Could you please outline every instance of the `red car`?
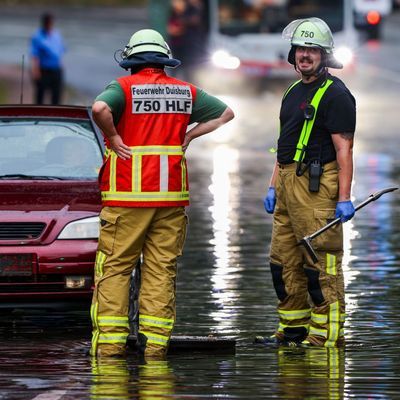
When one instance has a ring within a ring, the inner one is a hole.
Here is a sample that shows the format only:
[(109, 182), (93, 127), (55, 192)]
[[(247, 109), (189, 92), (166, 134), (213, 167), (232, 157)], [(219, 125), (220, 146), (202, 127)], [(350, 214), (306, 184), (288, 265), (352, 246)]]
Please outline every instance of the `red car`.
[(104, 151), (102, 137), (92, 120), (90, 108), (75, 106), (14, 106), (0, 106), (0, 308), (76, 308), (89, 307), (93, 286), (93, 270), (99, 230), (99, 215), (101, 202), (97, 179)]

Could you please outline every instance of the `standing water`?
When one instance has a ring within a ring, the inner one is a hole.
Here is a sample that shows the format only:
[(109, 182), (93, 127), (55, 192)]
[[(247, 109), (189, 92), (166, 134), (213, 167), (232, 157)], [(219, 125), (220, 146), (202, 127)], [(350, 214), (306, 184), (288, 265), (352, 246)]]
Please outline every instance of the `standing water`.
[[(385, 195), (358, 212), (353, 220), (345, 224), (345, 264), (347, 312), (345, 331), (347, 342), (345, 349), (266, 348), (252, 343), (256, 335), (272, 333), (276, 326), (276, 298), (271, 282), (267, 258), (272, 218), (264, 212), (262, 200), (274, 159), (257, 143), (234, 146), (235, 129), (243, 122), (239, 121), (227, 126), (218, 139), (232, 135), (232, 139), (217, 144), (212, 138), (199, 139), (188, 152), (192, 197), (192, 203), (188, 211), (190, 221), (185, 253), (179, 261), (176, 335), (211, 335), (237, 338), (236, 354), (189, 352), (171, 354), (166, 362), (157, 362), (141, 365), (134, 354), (125, 360), (91, 360), (85, 353), (90, 345), (89, 313), (64, 315), (22, 312), (2, 316), (0, 351), (0, 399), (98, 399), (169, 398), (218, 398), (335, 399), (348, 398), (393, 399), (400, 389), (398, 356), (400, 327), (397, 306), (400, 300), (399, 237), (399, 203), (397, 192)], [(359, 203), (372, 192), (398, 183), (399, 166), (392, 155), (373, 151), (374, 146), (356, 155), (355, 203)], [(361, 134), (357, 141), (364, 143)]]

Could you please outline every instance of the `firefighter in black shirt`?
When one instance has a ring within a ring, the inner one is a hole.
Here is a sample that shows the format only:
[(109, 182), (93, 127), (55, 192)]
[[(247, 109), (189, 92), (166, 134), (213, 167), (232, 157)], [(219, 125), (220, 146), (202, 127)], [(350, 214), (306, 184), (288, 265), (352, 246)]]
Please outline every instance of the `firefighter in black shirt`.
[(308, 18), (294, 21), (284, 29), (283, 37), (290, 40), (292, 45), (288, 57), (289, 63), (293, 64), (301, 79), (290, 86), (284, 95), (280, 113), (281, 127), (277, 150), (277, 157), (264, 205), (267, 212), (274, 213), (274, 217), (270, 255), (270, 265), (274, 286), (278, 299), (279, 326), (271, 337), (256, 339), (264, 343), (284, 344), (289, 342), (306, 346), (336, 347), (344, 344), (343, 326), (345, 313), (344, 284), (342, 265), (343, 247), (342, 224), (338, 224), (312, 241), (319, 261), (313, 262), (298, 243), (303, 237), (314, 232), (336, 217), (340, 217), (343, 223), (353, 217), (355, 211), (351, 199), (351, 187), (353, 172), (352, 150), (356, 116), (355, 100), (342, 81), (328, 73), (328, 68), (343, 68), (333, 56), (333, 40), (331, 31), (325, 22), (318, 18)]

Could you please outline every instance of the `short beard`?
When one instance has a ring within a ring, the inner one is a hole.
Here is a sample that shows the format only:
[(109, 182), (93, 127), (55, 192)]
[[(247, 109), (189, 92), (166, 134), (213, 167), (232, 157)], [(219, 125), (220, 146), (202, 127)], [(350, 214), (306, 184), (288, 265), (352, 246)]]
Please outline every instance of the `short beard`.
[(315, 75), (317, 73), (314, 71), (305, 71), (307, 72), (300, 71), (301, 74), (306, 77), (310, 77)]
[(302, 77), (304, 77), (306, 81), (307, 81), (313, 78), (318, 78), (324, 70), (324, 69), (320, 63), (316, 69), (311, 71), (304, 71), (306, 72), (301, 71), (296, 65), (296, 71), (300, 73)]

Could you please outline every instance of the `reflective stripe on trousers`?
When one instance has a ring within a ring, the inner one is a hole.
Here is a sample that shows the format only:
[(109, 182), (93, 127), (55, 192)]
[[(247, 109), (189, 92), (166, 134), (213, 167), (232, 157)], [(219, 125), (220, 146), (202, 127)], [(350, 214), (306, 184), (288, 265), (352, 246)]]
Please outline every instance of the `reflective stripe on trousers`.
[(91, 311), (93, 330), (91, 355), (111, 355), (124, 352), (127, 337), (129, 333), (129, 323), (128, 319), (130, 282), (133, 269), (142, 253), (143, 258), (141, 269), (141, 285), (139, 296), (140, 332), (147, 336), (146, 351), (156, 351), (161, 348), (166, 350), (175, 320), (175, 299), (176, 265), (177, 257), (181, 255), (185, 237), (187, 220), (184, 207), (144, 208), (112, 207), (104, 207), (100, 215), (101, 226), (95, 270), (95, 288), (93, 296)]
[[(333, 162), (325, 165), (318, 193), (311, 193), (308, 189), (308, 174), (298, 177), (296, 173), (296, 164), (294, 163), (279, 169), (276, 185), (277, 204), (275, 208), (270, 258), (274, 283), (279, 299), (278, 311), (280, 318), (280, 326), (277, 331), (287, 327), (310, 326), (309, 336), (315, 336), (313, 343), (320, 345), (335, 346), (339, 339), (343, 339), (343, 328), (345, 308), (344, 297), (344, 283), (342, 267), (342, 228), (340, 224), (330, 229), (314, 239), (312, 244), (319, 261), (315, 265), (297, 244), (303, 237), (316, 231), (334, 218), (337, 199), (337, 163)], [(311, 314), (307, 317), (302, 312), (311, 308)], [(310, 294), (313, 301), (309, 302)]]

